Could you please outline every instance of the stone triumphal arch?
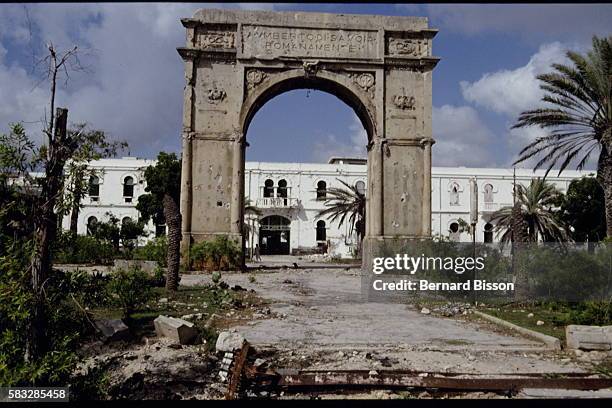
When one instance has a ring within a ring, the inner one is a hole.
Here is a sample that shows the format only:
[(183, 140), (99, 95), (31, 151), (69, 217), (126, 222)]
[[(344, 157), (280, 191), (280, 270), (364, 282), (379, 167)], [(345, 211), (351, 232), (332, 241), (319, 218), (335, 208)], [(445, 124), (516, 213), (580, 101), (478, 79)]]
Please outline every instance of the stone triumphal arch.
[(368, 178), (366, 236), (364, 243), (364, 262), (380, 243), (389, 238), (406, 239), (429, 237), (431, 229), (431, 147), (433, 143), (431, 125), (432, 71), (439, 59), (432, 56), (432, 40), (438, 30), (428, 28), (427, 18), (288, 12), (239, 11), (205, 9), (197, 11), (193, 17), (181, 20), (186, 30), (186, 46), (177, 49), (185, 63), (185, 78), (182, 144), (182, 180), (181, 201), (183, 254), (187, 254), (192, 243), (222, 234), (241, 240), (244, 196), (245, 137), (250, 121), (261, 106), (278, 94), (298, 88), (319, 89), (337, 96), (354, 109), (368, 133)]

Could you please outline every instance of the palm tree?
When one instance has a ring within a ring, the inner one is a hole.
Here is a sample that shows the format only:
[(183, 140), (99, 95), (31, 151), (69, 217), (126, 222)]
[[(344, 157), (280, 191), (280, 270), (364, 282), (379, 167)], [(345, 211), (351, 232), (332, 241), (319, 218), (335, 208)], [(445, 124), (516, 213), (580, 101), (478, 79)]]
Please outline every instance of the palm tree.
[(325, 202), (326, 209), (322, 210), (317, 214), (317, 218), (326, 217), (332, 222), (338, 221), (338, 226), (341, 227), (346, 220), (350, 226), (349, 234), (356, 230), (360, 244), (365, 235), (365, 217), (366, 201), (365, 194), (359, 190), (356, 186), (350, 185), (340, 179), (336, 179), (347, 188), (329, 187), (326, 192), (327, 198)]
[(167, 267), (166, 290), (172, 294), (177, 291), (180, 280), (179, 272), (180, 266), (181, 215), (179, 205), (180, 196), (181, 160), (173, 153), (160, 152), (155, 165), (147, 167), (144, 172), (144, 176), (147, 185), (145, 189), (147, 193), (140, 196), (136, 207), (140, 213), (142, 221), (146, 223), (151, 219), (159, 225), (163, 220), (167, 226)]
[(533, 178), (527, 188), (520, 184), (516, 186), (516, 205), (502, 208), (493, 214), (490, 221), (494, 225), (497, 232), (502, 233), (501, 242), (507, 243), (513, 240), (513, 230), (516, 242), (531, 242), (546, 241), (565, 242), (570, 240), (565, 224), (555, 216), (554, 208), (559, 205), (562, 194), (555, 186), (540, 178)]
[(535, 170), (548, 163), (548, 172), (559, 163), (559, 175), (574, 159), (578, 159), (577, 169), (581, 170), (593, 152), (599, 150), (597, 170), (597, 179), (605, 193), (607, 236), (612, 238), (612, 103), (611, 99), (612, 83), (611, 61), (612, 57), (612, 37), (602, 38), (593, 37), (592, 42), (593, 49), (584, 55), (569, 50), (566, 54), (574, 66), (558, 64), (551, 65), (557, 71), (537, 76), (541, 83), (540, 88), (547, 92), (541, 100), (552, 106), (522, 112), (513, 128), (518, 128), (536, 125), (550, 130), (546, 136), (539, 137), (522, 150), (515, 164), (537, 156), (542, 156), (535, 166)]

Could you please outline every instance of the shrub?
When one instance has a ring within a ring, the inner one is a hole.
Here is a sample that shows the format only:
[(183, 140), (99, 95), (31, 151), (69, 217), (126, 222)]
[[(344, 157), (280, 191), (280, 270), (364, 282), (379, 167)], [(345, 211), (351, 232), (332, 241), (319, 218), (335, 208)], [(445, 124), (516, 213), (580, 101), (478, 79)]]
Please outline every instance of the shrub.
[(153, 294), (149, 275), (139, 269), (132, 269), (128, 270), (119, 270), (114, 273), (108, 285), (108, 290), (113, 303), (122, 309), (124, 318), (129, 318), (134, 311), (152, 298)]
[(156, 287), (165, 287), (166, 281), (166, 272), (162, 267), (158, 266), (154, 271), (153, 275), (149, 278), (151, 286)]
[(578, 307), (570, 312), (570, 316), (569, 318), (572, 324), (591, 325), (603, 326), (612, 324), (612, 302), (608, 301), (589, 301), (580, 303)]
[(99, 240), (90, 236), (75, 235), (69, 232), (58, 234), (53, 253), (54, 262), (59, 263), (82, 264), (112, 264), (115, 253), (115, 248), (107, 242)]
[(69, 381), (78, 360), (75, 352), (81, 340), (94, 331), (87, 323), (83, 312), (76, 304), (75, 299), (79, 296), (75, 291), (77, 286), (73, 275), (54, 270), (45, 285), (45, 315), (48, 350), (37, 360), (27, 361), (25, 357), (28, 332), (28, 324), (33, 308), (33, 301), (29, 285), (29, 258), (25, 256), (18, 256), (22, 248), (7, 251), (7, 256), (0, 257), (0, 322), (0, 383), (4, 386), (65, 386)]
[(210, 271), (221, 270), (231, 270), (239, 267), (241, 259), (241, 252), (237, 244), (225, 236), (219, 236), (213, 240), (201, 242), (194, 245), (191, 250), (191, 254), (190, 258), (193, 266), (196, 270), (206, 270)]
[(133, 259), (139, 260), (143, 260), (156, 261), (160, 267), (167, 267), (167, 241), (166, 236), (161, 236), (147, 242), (144, 246), (135, 249), (133, 255)]

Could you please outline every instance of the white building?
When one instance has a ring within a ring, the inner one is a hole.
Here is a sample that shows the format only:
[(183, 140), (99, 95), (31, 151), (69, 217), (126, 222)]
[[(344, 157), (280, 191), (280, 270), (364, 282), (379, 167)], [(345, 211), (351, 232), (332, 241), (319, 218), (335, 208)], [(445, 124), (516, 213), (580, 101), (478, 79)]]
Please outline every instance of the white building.
[[(280, 254), (301, 253), (329, 247), (328, 252), (348, 257), (356, 244), (356, 234), (349, 234), (349, 225), (339, 226), (324, 218), (317, 218), (318, 212), (325, 208), (325, 191), (330, 187), (342, 187), (340, 180), (364, 190), (367, 185), (366, 162), (361, 159), (333, 158), (327, 164), (313, 163), (283, 163), (247, 162), (245, 166), (245, 195), (249, 202), (259, 210), (260, 214), (245, 214), (245, 222), (252, 228), (246, 246), (251, 247), (258, 243), (262, 254)], [(478, 222), (476, 226), (476, 241), (481, 242), (494, 242), (498, 240), (493, 231), (493, 226), (489, 221), (493, 212), (505, 206), (512, 205), (513, 169), (432, 167), (432, 234), (446, 236), (459, 241), (471, 241), (471, 234), (460, 231), (460, 219), (469, 222), (470, 206), (470, 179), (475, 179), (478, 192)], [(78, 233), (85, 234), (89, 223), (108, 219), (107, 212), (124, 221), (127, 217), (137, 221), (139, 214), (135, 207), (139, 196), (145, 192), (144, 169), (156, 161), (129, 157), (120, 159), (104, 159), (92, 163), (91, 167), (96, 169), (97, 179), (93, 178), (90, 193), (84, 198), (84, 207), (79, 214)], [(565, 170), (559, 178), (552, 171), (546, 178), (562, 191), (566, 191), (571, 181), (591, 173)], [(516, 169), (516, 182), (527, 186), (533, 177), (542, 177), (546, 172)], [(148, 227), (150, 237), (163, 233), (165, 226), (154, 226), (151, 221)], [(69, 216), (63, 220), (64, 229), (69, 229)]]

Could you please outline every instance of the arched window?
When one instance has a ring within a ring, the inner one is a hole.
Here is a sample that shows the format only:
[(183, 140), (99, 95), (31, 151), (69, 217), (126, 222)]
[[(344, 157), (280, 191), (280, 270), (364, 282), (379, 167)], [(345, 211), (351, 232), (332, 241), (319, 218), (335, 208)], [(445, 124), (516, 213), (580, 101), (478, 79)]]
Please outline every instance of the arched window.
[(450, 193), (450, 205), (459, 205), (459, 186), (455, 183), (453, 183)]
[(87, 220), (87, 232), (86, 230), (87, 235), (92, 235), (98, 221), (96, 217), (94, 216), (90, 216)]
[(325, 221), (321, 220), (319, 220), (316, 225), (316, 241), (326, 241), (326, 225)]
[(320, 200), (325, 199), (326, 197), (326, 182), (321, 180), (317, 184), (317, 199)]
[(282, 197), (287, 198), (287, 181), (283, 179), (282, 179), (278, 181), (277, 196), (278, 197)]
[(487, 203), (492, 203), (493, 201), (493, 186), (490, 184), (485, 184), (483, 189), (484, 191), (484, 202)]
[(264, 198), (269, 197), (273, 197), (274, 195), (274, 184), (273, 180), (269, 179), (266, 179), (264, 185), (264, 189), (263, 194)]
[(96, 176), (92, 175), (89, 180), (88, 193), (88, 194), (92, 199), (92, 201), (97, 201), (99, 196), (99, 178)]
[(355, 187), (356, 189), (359, 194), (365, 195), (365, 182), (361, 181), (358, 181), (355, 183)]
[(128, 176), (124, 178), (123, 189), (123, 195), (125, 199), (125, 202), (131, 202), (134, 194), (134, 179), (130, 176)]
[(493, 225), (490, 223), (486, 223), (484, 227), (484, 242), (487, 243), (492, 243), (493, 241)]
[(133, 220), (129, 217), (124, 217), (122, 220), (122, 225), (124, 225), (128, 223), (131, 223), (132, 221)]

